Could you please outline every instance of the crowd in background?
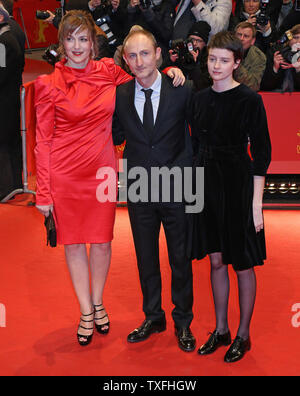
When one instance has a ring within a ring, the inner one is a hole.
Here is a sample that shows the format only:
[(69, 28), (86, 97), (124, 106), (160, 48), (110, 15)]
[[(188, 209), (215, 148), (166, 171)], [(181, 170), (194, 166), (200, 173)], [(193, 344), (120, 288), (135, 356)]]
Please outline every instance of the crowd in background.
[[(235, 76), (238, 82), (243, 83), (255, 91), (262, 90), (266, 91), (291, 92), (300, 90), (300, 2), (296, 0), (163, 0), (69, 0), (66, 4), (66, 10), (77, 9), (83, 9), (90, 11), (98, 27), (100, 57), (113, 57), (116, 63), (126, 69), (122, 56), (122, 42), (131, 29), (142, 28), (151, 32), (155, 37), (158, 44), (162, 49), (162, 56), (159, 64), (160, 68), (173, 65), (179, 67), (188, 79), (193, 80), (196, 89), (200, 90), (211, 85), (211, 80), (207, 70), (206, 62), (207, 58), (207, 45), (211, 37), (218, 32), (225, 30), (233, 31), (241, 39), (244, 49), (244, 61)], [(51, 17), (46, 20), (58, 27), (60, 16), (50, 12)]]

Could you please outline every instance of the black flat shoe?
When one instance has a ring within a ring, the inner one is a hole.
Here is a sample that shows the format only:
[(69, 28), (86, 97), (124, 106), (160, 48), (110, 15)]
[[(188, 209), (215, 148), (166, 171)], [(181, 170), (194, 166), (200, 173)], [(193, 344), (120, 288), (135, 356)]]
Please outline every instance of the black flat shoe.
[[(103, 334), (108, 334), (108, 333), (110, 329), (110, 322), (108, 318), (108, 314), (107, 314), (103, 305), (104, 304), (99, 304), (101, 305), (94, 305), (95, 313), (95, 318), (94, 316), (95, 324), (96, 328), (98, 333)], [(103, 323), (97, 323), (97, 321), (100, 321), (104, 319), (107, 318), (107, 320)], [(100, 317), (96, 317), (97, 313), (101, 312)], [(104, 313), (105, 312), (104, 316), (102, 313)], [(96, 309), (99, 308), (101, 309)]]
[[(89, 344), (92, 340), (93, 335), (93, 331), (90, 335), (86, 335), (80, 334), (77, 330), (77, 336), (78, 342), (81, 346), (85, 346)], [(93, 315), (94, 315), (94, 312), (93, 312), (89, 314), (81, 314), (81, 316), (80, 320), (85, 323), (94, 322), (94, 318), (90, 320), (86, 320), (81, 317), (85, 317)], [(92, 330), (95, 328), (93, 327), (86, 327), (79, 324), (78, 331), (80, 327), (81, 328), (87, 330)]]
[(179, 328), (175, 327), (175, 334), (178, 340), (178, 345), (180, 349), (186, 352), (191, 352), (195, 350), (196, 341), (190, 329), (191, 328)]
[(133, 343), (140, 342), (146, 340), (151, 334), (155, 333), (159, 333), (165, 330), (166, 330), (166, 322), (164, 321), (160, 322), (156, 322), (149, 320), (145, 320), (140, 327), (137, 328), (132, 332), (128, 335), (127, 340), (128, 342)]
[(198, 354), (203, 355), (211, 354), (212, 353), (217, 350), (220, 346), (227, 346), (231, 344), (231, 336), (230, 331), (222, 335), (217, 332), (217, 330), (216, 330), (212, 333), (210, 333), (211, 335), (207, 342), (201, 346), (198, 350)]
[(228, 363), (232, 363), (238, 361), (243, 358), (246, 352), (250, 350), (251, 349), (251, 345), (250, 338), (249, 338), (245, 340), (238, 336), (234, 339), (234, 340), (232, 344), (226, 354), (225, 353), (224, 361)]

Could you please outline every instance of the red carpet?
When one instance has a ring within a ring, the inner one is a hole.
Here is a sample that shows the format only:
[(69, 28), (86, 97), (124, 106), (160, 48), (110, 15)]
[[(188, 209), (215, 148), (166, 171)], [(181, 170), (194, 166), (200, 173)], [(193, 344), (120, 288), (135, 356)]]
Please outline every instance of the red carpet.
[[(0, 301), (2, 310), (0, 325), (4, 325), (3, 304), (6, 310), (6, 327), (0, 327), (0, 374), (9, 376), (54, 375), (140, 376), (151, 375), (181, 376), (226, 375), (264, 375), (299, 375), (300, 327), (292, 326), (292, 306), (300, 301), (299, 283), (300, 279), (299, 252), (300, 226), (300, 211), (265, 211), (268, 258), (265, 266), (257, 269), (258, 294), (251, 332), (253, 347), (241, 362), (230, 365), (222, 362), (226, 349), (222, 348), (211, 356), (202, 357), (195, 353), (183, 353), (177, 346), (171, 318), (170, 285), (170, 272), (163, 232), (161, 238), (161, 264), (163, 276), (163, 306), (166, 312), (168, 327), (165, 333), (154, 335), (143, 343), (130, 345), (126, 340), (126, 335), (142, 322), (141, 296), (130, 228), (126, 208), (118, 208), (113, 245), (112, 263), (105, 292), (104, 301), (111, 318), (111, 333), (105, 337), (95, 334), (91, 345), (84, 348), (79, 346), (76, 339), (76, 331), (80, 314), (64, 260), (63, 247), (53, 248), (45, 247), (45, 236), (42, 217), (35, 208), (25, 206), (24, 195), (9, 204), (0, 204), (0, 234), (1, 248), (0, 271)], [(214, 314), (209, 279), (209, 266), (206, 258), (200, 262), (193, 262), (195, 298), (194, 309), (195, 318), (192, 324), (198, 347), (206, 340), (208, 332), (214, 330)], [(235, 275), (230, 271), (231, 291), (229, 316), (231, 331), (235, 335), (238, 317), (237, 287)], [(300, 323), (300, 318), (294, 317), (294, 325)]]
[(23, 84), (24, 84), (35, 79), (40, 75), (43, 74), (47, 74), (51, 73), (54, 69), (54, 67), (49, 64), (45, 61), (42, 61), (31, 59), (26, 58), (25, 62), (25, 66), (23, 76)]

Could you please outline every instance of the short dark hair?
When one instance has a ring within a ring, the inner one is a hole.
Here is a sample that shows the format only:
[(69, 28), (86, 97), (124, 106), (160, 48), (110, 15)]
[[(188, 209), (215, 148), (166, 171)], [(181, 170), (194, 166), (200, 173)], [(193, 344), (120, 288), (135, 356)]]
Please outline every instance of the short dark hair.
[(227, 31), (223, 31), (214, 35), (210, 40), (208, 46), (208, 51), (213, 48), (225, 49), (230, 51), (233, 52), (235, 63), (238, 59), (242, 61), (243, 57), (243, 53), (244, 53), (242, 44), (240, 40), (236, 37), (234, 33)]

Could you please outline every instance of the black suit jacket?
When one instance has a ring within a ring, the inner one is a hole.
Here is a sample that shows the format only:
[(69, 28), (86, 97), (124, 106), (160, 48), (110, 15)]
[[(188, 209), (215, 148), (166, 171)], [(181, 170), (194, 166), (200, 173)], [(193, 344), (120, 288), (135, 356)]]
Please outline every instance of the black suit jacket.
[(113, 126), (113, 136), (114, 144), (118, 145), (122, 143), (126, 140), (126, 146), (124, 152), (124, 156), (128, 161), (129, 167), (138, 166), (143, 166), (148, 169), (154, 166), (166, 166), (170, 168), (174, 166), (190, 166), (192, 159), (192, 150), (190, 137), (188, 131), (188, 127), (190, 104), (192, 96), (192, 87), (188, 82), (182, 87), (174, 88), (170, 78), (162, 74), (162, 82), (159, 107), (153, 133), (150, 135), (144, 128), (135, 108), (134, 102), (135, 90), (135, 80), (132, 80), (127, 83), (117, 87), (116, 104)]
[[(190, 103), (192, 99), (192, 85), (188, 82), (182, 87), (173, 87), (172, 80), (168, 77), (162, 74), (162, 82), (159, 107), (153, 133), (150, 135), (143, 126), (135, 108), (134, 102), (135, 92), (135, 79), (118, 87), (116, 97), (116, 105), (113, 126), (113, 136), (114, 144), (118, 145), (122, 143), (126, 140), (126, 144), (123, 158), (127, 159), (127, 166), (129, 172), (131, 168), (138, 166), (143, 167), (150, 174), (152, 167), (166, 167), (170, 169), (174, 167), (184, 168), (192, 165), (192, 145), (188, 126), (190, 107)], [(149, 178), (149, 193), (151, 188), (150, 177)], [(135, 181), (128, 180), (128, 185)], [(173, 184), (171, 179), (171, 189)]]

